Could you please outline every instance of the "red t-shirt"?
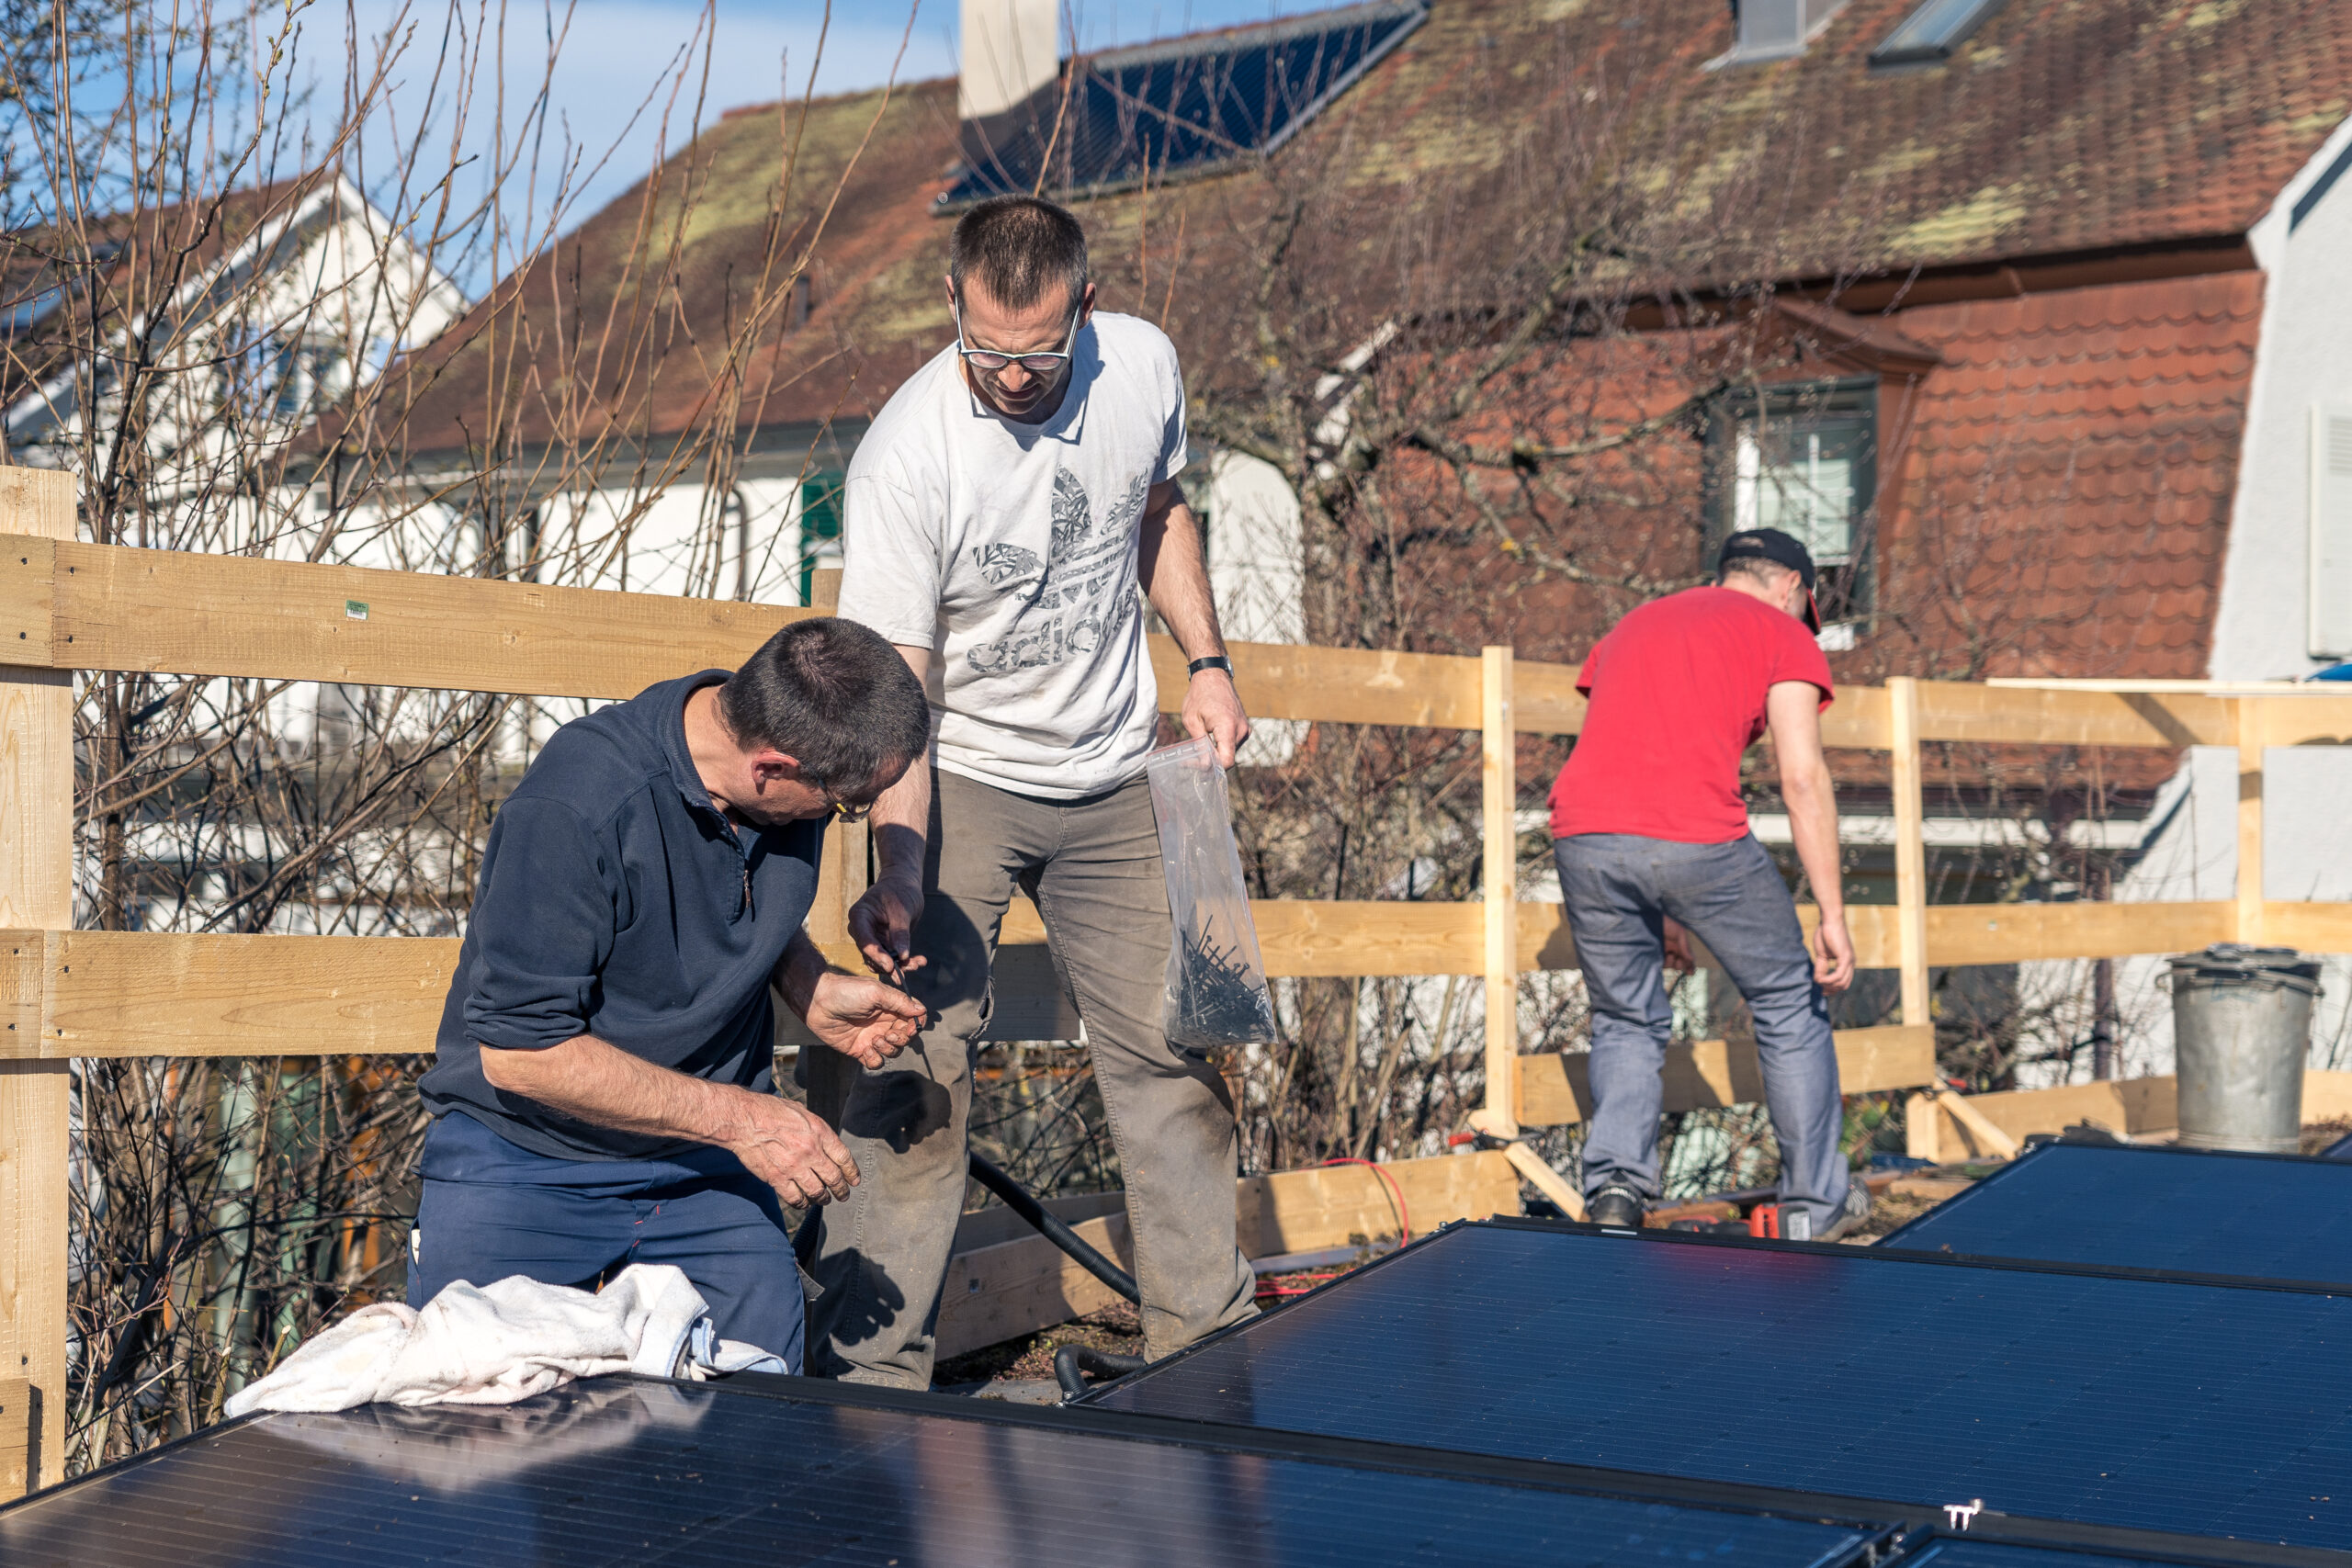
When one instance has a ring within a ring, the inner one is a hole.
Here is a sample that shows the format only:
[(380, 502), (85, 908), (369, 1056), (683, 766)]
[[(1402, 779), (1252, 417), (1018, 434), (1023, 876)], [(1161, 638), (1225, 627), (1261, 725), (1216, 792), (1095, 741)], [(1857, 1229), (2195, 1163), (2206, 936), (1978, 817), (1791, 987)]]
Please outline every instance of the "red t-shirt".
[(1555, 838), (1589, 833), (1628, 834), (1693, 844), (1728, 842), (1750, 830), (1738, 786), (1739, 756), (1766, 729), (1766, 694), (1776, 682), (1805, 681), (1820, 688), (1823, 709), (1833, 700), (1826, 658), (1801, 620), (1738, 591), (1703, 585), (1647, 604), (1628, 614), (1592, 650), (1579, 674), (1578, 688), (1590, 698), (1584, 727), (1551, 792), (1552, 829)]

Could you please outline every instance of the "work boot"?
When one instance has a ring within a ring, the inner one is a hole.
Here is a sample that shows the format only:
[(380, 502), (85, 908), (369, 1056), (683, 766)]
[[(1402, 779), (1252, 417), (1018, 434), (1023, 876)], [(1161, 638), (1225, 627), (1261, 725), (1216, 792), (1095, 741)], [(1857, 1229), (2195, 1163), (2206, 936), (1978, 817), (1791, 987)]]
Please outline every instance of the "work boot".
[(1610, 1183), (1587, 1199), (1587, 1219), (1590, 1224), (1633, 1229), (1642, 1228), (1645, 1205), (1639, 1195), (1629, 1187)]
[(1845, 1201), (1840, 1211), (1815, 1239), (1822, 1241), (1835, 1241), (1851, 1233), (1866, 1220), (1871, 1212), (1873, 1201), (1872, 1196), (1867, 1186), (1860, 1180), (1850, 1180)]

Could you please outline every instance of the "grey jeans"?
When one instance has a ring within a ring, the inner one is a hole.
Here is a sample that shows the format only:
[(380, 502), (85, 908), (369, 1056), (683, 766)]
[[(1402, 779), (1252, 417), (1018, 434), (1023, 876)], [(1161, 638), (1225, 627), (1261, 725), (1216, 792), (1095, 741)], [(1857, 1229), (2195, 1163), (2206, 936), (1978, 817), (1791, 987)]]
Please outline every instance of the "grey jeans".
[(1080, 802), (1049, 802), (993, 788), (954, 773), (934, 773), (924, 906), (911, 945), (928, 963), (909, 976), (910, 990), (933, 1010), (933, 1025), (880, 1071), (865, 1071), (832, 1052), (802, 1053), (810, 1105), (840, 1132), (862, 1174), (849, 1199), (823, 1206), (804, 1227), (801, 1257), (822, 1291), (811, 1306), (810, 1371), (864, 1382), (924, 1389), (931, 1382), (939, 1296), (964, 1196), (973, 1047), (991, 1011), (990, 970), (1002, 920), (1016, 885), (1038, 903), (1057, 970), (1077, 1003), (1124, 1178), (1148, 1357), (1159, 1358), (1254, 1313), (1254, 1276), (1236, 1244), (1236, 1126), (1227, 1087), (1207, 1059), (1170, 1047), (1160, 1027), (1170, 925), (1155, 818), (1145, 780)]
[(1693, 932), (1720, 963), (1750, 1008), (1768, 1107), (1781, 1155), (1781, 1201), (1809, 1215), (1810, 1234), (1820, 1235), (1841, 1213), (1850, 1179), (1840, 1147), (1842, 1114), (1836, 1055), (1825, 996), (1815, 979), (1791, 896), (1770, 857), (1752, 836), (1721, 844), (1690, 844), (1628, 835), (1585, 834), (1554, 843), (1566, 910), (1592, 1012), (1589, 1082), (1596, 1105), (1582, 1150), (1583, 1183), (1588, 1196), (1611, 1184), (1628, 1186), (1649, 1200), (1660, 1195), (1657, 1138), (1662, 1102), (1661, 1070), (1672, 1022), (1663, 979), (1663, 919), (1668, 916)]

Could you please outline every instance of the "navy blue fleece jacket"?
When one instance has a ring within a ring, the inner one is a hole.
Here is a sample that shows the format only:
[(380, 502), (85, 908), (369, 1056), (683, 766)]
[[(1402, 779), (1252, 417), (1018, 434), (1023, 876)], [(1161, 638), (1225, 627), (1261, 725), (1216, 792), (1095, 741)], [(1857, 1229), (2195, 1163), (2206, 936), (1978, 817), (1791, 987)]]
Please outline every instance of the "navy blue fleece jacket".
[(569, 1159), (639, 1159), (689, 1145), (591, 1126), (487, 1083), (479, 1047), (539, 1050), (587, 1032), (640, 1058), (703, 1078), (765, 1091), (772, 1084), (774, 1019), (768, 979), (812, 903), (821, 838), (818, 822), (739, 831), (711, 803), (688, 754), (682, 715), (689, 694), (729, 674), (713, 670), (662, 684), (559, 728), (496, 815), (438, 1038), (438, 1060), (419, 1085), (432, 1113), (463, 1112), (522, 1148)]

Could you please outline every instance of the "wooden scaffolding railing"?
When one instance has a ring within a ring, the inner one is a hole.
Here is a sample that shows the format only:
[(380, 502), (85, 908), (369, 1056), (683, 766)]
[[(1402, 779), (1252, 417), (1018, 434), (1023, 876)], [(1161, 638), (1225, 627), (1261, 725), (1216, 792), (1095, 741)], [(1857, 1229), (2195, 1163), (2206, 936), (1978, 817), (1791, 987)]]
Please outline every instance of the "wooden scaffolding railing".
[[(429, 1052), (458, 944), (435, 939), (100, 932), (73, 931), (73, 671), (111, 670), (616, 699), (693, 669), (737, 664), (781, 624), (816, 610), (90, 545), (75, 540), (73, 481), (60, 473), (0, 468), (0, 1448), (30, 1392), (29, 1473), (38, 1484), (61, 1478), (66, 1363), (68, 1063), (72, 1057), (253, 1056)], [(1927, 966), (2164, 952), (2256, 935), (2322, 951), (2352, 951), (2352, 905), (2265, 904), (2259, 890), (2260, 747), (2352, 738), (2352, 701), (2005, 690), (1900, 680), (1842, 693), (1824, 722), (1828, 745), (1893, 751), (1898, 902), (1849, 911), (1861, 966), (1901, 971), (1901, 1025), (1839, 1035), (1840, 1071), (1849, 1093), (1910, 1088), (1934, 1082)], [(1559, 906), (1516, 899), (1516, 736), (1575, 733), (1584, 715), (1571, 667), (1517, 662), (1504, 647), (1472, 657), (1238, 644), (1236, 676), (1253, 717), (1478, 730), (1482, 738), (1484, 895), (1478, 903), (1262, 901), (1253, 907), (1269, 972), (1277, 976), (1480, 976), (1486, 987), (1488, 1126), (1572, 1122), (1589, 1104), (1583, 1083), (1558, 1055), (1520, 1055), (1514, 1014), (1519, 974), (1576, 966)], [(2238, 745), (2245, 854), (2236, 901), (2212, 904), (1928, 906), (1918, 748), (1931, 740), (2125, 746)], [(1668, 1065), (1668, 1106), (1686, 1110), (1758, 1099), (1753, 1048), (1704, 1041), (1678, 1047)], [(1001, 993), (1052, 987), (1035, 910), (1019, 904), (1007, 922)], [(836, 846), (811, 930), (839, 958), (858, 858)], [(1151, 650), (1163, 694), (1183, 689), (1182, 655), (1160, 638)], [(1014, 995), (1000, 1012), (1050, 1021), (1057, 998)]]

